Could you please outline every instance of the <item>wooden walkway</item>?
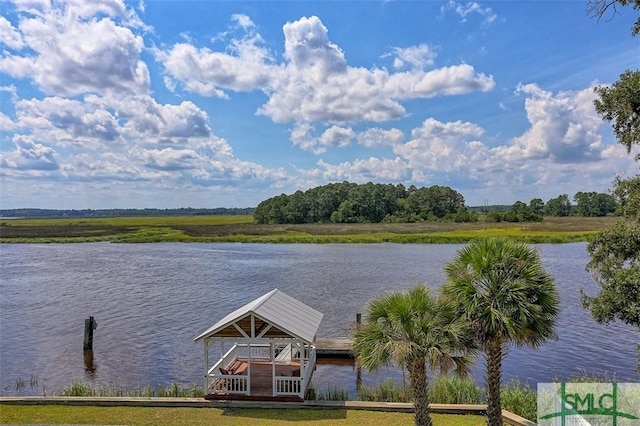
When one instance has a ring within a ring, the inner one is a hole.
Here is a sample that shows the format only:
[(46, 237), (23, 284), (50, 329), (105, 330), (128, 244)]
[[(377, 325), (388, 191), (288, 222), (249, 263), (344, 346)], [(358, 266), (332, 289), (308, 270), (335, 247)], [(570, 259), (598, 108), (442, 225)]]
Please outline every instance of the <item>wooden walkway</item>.
[(353, 341), (351, 339), (343, 338), (325, 338), (323, 339), (316, 339), (315, 346), (316, 344), (316, 353), (318, 358), (354, 358), (352, 350)]

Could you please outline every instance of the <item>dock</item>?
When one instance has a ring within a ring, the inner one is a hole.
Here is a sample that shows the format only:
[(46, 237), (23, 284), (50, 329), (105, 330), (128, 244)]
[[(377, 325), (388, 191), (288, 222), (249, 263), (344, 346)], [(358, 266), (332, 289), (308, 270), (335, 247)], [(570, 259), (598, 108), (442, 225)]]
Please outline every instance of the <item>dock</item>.
[(347, 358), (351, 359), (355, 357), (352, 350), (353, 343), (352, 339), (344, 338), (321, 338), (315, 340), (317, 358)]

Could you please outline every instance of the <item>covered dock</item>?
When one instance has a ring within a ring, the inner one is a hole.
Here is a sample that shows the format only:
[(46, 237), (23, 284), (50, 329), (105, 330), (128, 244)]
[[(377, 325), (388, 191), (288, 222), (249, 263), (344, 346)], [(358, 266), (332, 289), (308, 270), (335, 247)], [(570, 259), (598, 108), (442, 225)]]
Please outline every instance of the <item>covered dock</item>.
[[(296, 401), (303, 401), (310, 384), (312, 375), (316, 364), (316, 336), (323, 314), (276, 289), (230, 313), (193, 340), (204, 343), (204, 383), (206, 391), (205, 399), (218, 399)], [(220, 358), (210, 362), (210, 348), (219, 345)]]

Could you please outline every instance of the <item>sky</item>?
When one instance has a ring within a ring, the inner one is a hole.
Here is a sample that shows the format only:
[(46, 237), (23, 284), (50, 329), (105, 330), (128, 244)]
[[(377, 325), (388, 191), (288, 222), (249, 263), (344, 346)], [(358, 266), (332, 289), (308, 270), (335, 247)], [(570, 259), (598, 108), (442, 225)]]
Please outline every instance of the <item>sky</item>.
[(640, 68), (640, 38), (630, 36), (637, 12), (628, 7), (599, 20), (589, 16), (587, 1), (243, 1), (107, 0), (100, 1), (0, 0), (0, 208), (41, 208), (62, 209), (255, 207), (261, 200), (334, 182), (387, 183), (421, 186), (446, 185), (462, 193), (468, 205), (506, 204), (585, 191), (608, 192), (616, 175), (637, 175), (638, 166), (593, 109), (594, 87), (613, 83), (624, 70)]

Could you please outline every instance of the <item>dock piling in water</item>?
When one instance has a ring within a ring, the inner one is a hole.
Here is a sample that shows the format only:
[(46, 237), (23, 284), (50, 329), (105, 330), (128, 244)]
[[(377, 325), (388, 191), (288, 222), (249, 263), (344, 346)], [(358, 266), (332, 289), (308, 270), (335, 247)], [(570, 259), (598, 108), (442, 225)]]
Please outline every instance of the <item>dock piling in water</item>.
[(85, 319), (84, 334), (84, 342), (83, 347), (84, 351), (93, 351), (93, 330), (97, 329), (97, 323), (92, 315), (87, 319)]

